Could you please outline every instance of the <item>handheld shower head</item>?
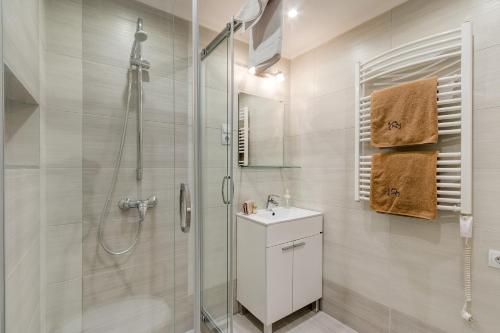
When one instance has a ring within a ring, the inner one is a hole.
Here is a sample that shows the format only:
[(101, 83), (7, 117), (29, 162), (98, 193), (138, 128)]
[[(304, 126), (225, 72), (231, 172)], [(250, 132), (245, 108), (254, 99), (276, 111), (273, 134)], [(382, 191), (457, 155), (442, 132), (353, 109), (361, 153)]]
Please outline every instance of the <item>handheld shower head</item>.
[(148, 35), (143, 29), (143, 22), (142, 18), (138, 18), (136, 31), (134, 36), (134, 40), (131, 52), (130, 59), (131, 66), (145, 66), (149, 70), (149, 63), (145, 62), (143, 64), (141, 43), (147, 40)]
[(147, 40), (148, 36), (146, 32), (143, 29), (143, 22), (142, 18), (138, 18), (137, 23), (137, 27), (135, 35), (135, 39), (139, 42), (143, 42)]
[(142, 30), (140, 30), (135, 33), (135, 40), (139, 42), (143, 42), (147, 40), (148, 36), (146, 32)]

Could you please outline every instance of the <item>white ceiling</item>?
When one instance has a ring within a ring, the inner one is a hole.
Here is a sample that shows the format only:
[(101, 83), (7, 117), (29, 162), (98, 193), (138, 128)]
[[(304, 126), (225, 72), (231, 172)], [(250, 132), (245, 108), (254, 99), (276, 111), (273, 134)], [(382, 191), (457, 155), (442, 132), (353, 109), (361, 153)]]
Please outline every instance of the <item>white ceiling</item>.
[[(285, 12), (290, 8), (296, 8), (300, 14), (294, 19), (285, 18), (284, 57), (293, 58), (313, 48), (318, 46), (335, 37), (391, 9), (408, 0), (285, 0)], [(199, 0), (199, 20), (201, 25), (216, 31), (221, 30), (231, 17), (236, 14), (246, 0)], [(169, 12), (174, 6), (176, 15), (189, 19), (191, 15), (191, 0), (139, 0)]]

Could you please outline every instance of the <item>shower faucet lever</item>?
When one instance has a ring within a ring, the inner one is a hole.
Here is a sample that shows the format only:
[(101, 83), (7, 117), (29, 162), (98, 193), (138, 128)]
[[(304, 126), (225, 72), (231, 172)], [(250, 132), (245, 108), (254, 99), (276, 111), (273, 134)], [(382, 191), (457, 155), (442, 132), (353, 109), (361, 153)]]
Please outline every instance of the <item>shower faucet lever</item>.
[(139, 222), (143, 222), (145, 218), (148, 208), (153, 208), (157, 205), (158, 201), (156, 197), (157, 196), (152, 196), (145, 200), (131, 200), (130, 198), (126, 198), (119, 200), (118, 205), (119, 208), (123, 210), (127, 210), (131, 208), (137, 208), (139, 212)]

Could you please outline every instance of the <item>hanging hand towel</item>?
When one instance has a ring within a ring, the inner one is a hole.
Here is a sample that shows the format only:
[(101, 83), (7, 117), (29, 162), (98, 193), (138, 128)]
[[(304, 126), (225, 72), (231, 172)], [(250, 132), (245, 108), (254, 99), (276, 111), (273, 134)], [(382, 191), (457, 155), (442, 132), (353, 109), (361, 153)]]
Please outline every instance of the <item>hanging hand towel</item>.
[(374, 147), (391, 147), (424, 144), (433, 143), (437, 143), (438, 137), (437, 98), (437, 77), (424, 79), (402, 84), (382, 90), (376, 91), (371, 94), (371, 142)]
[(429, 152), (420, 151), (422, 152), (401, 152), (378, 154), (372, 155), (370, 206), (374, 211), (429, 219), (436, 219), (437, 201), (437, 186), (436, 181), (437, 155), (437, 151)]
[(281, 59), (283, 32), (283, 5), (282, 0), (269, 0), (258, 22), (252, 27), (251, 31), (249, 47), (249, 67), (254, 68), (257, 74), (261, 73)]
[(267, 4), (268, 0), (248, 0), (243, 6), (238, 13), (235, 18), (236, 19), (242, 22), (243, 26), (243, 30), (245, 31), (251, 28), (255, 24), (256, 24), (261, 17)]

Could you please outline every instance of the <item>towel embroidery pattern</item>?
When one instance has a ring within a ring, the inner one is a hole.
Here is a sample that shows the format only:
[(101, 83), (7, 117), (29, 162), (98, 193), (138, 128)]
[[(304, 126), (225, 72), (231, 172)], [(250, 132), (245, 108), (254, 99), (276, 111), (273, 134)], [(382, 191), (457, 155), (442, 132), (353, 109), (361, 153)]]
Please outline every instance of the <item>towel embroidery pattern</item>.
[(391, 196), (395, 197), (399, 197), (401, 196), (401, 192), (396, 188), (392, 187), (387, 190), (387, 195), (391, 197)]
[(388, 124), (388, 129), (389, 131), (393, 129), (400, 129), (402, 128), (402, 124), (400, 122), (396, 121), (389, 121)]

